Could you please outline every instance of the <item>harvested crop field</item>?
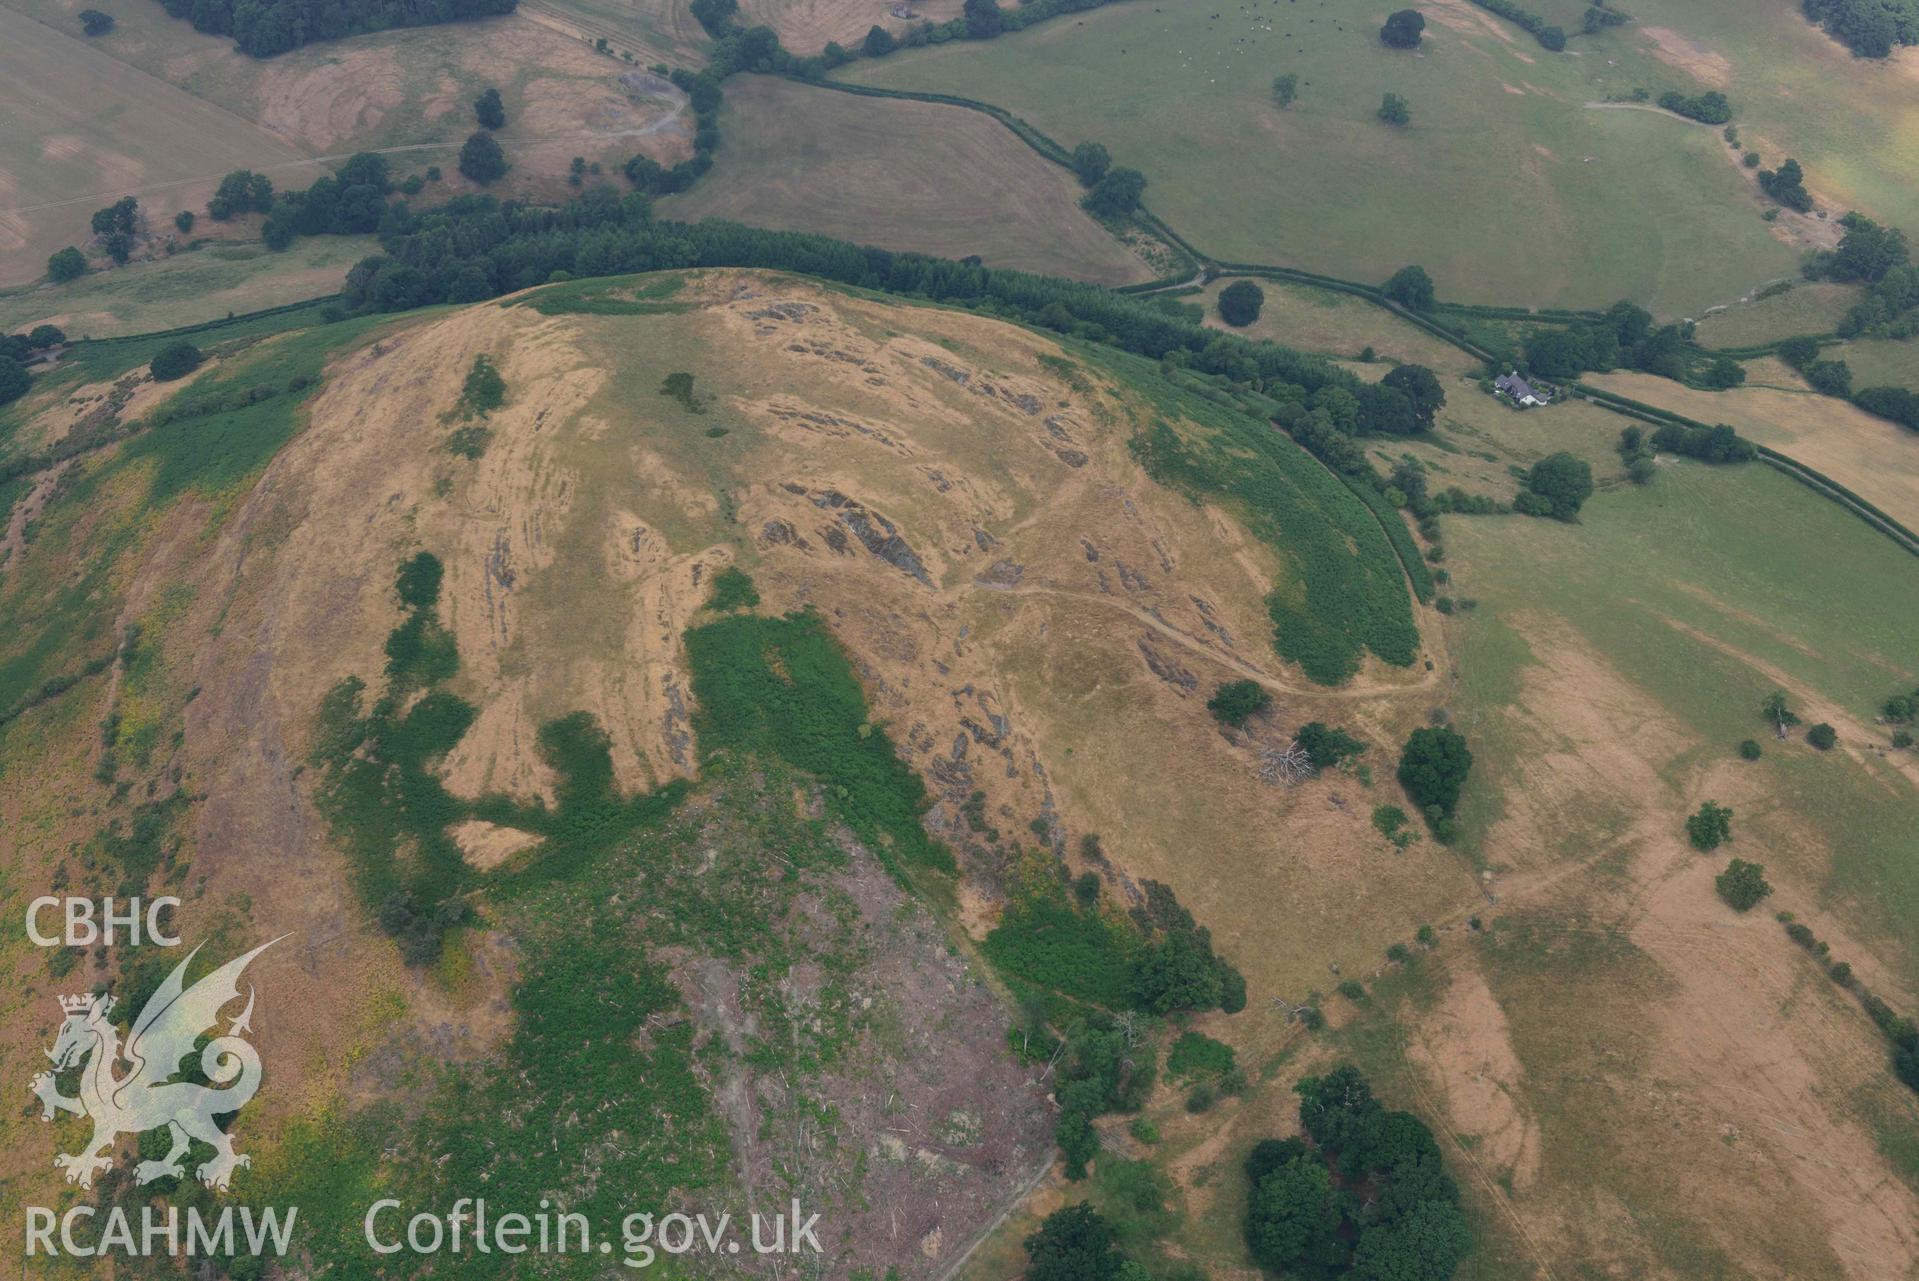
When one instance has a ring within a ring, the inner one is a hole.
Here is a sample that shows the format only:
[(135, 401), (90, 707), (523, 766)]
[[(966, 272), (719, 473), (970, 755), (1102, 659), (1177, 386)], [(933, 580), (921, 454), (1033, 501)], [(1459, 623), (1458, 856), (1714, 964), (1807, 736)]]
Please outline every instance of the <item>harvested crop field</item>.
[(1042, 159), (1001, 125), (982, 113), (941, 105), (867, 98), (756, 75), (729, 81), (721, 125), (726, 142), (712, 171), (692, 191), (660, 201), (661, 211), (675, 218), (721, 217), (755, 225), (817, 232), (857, 243), (957, 257), (977, 254), (991, 265), (1056, 274), (1115, 285), (1147, 280), (1154, 274), (1144, 262), (1077, 206), (1081, 191), (1069, 172)]

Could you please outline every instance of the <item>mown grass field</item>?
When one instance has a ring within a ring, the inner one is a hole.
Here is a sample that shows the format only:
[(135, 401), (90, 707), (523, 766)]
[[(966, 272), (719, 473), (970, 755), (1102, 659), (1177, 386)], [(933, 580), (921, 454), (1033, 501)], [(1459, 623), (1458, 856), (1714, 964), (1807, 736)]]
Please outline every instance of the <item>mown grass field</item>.
[[(855, 65), (841, 74), (859, 83), (964, 94), (1009, 108), (1067, 145), (1094, 138), (1149, 176), (1148, 203), (1205, 252), (1231, 259), (1304, 266), (1349, 278), (1381, 280), (1407, 261), (1424, 263), (1446, 298), (1524, 304), (1600, 305), (1625, 295), (1666, 314), (1691, 314), (1744, 296), (1756, 285), (1791, 272), (1798, 254), (1760, 220), (1761, 205), (1716, 131), (1653, 111), (1589, 109), (1587, 104), (1639, 88), (1694, 88), (1692, 78), (1637, 51), (1644, 38), (1635, 28), (1574, 42), (1579, 56), (1549, 54), (1522, 32), (1459, 0), (1431, 7), (1426, 45), (1415, 54), (1387, 49), (1377, 39), (1378, 16), (1319, 0), (1224, 9), (1123, 3), (986, 43), (956, 43)], [(1374, 117), (1387, 90), (1409, 99), (1413, 122), (1395, 130)], [(1271, 105), (1269, 83), (1283, 71), (1301, 76), (1298, 101), (1284, 112)]]
[(951, 257), (980, 254), (988, 264), (1122, 285), (1151, 278), (1149, 267), (1077, 205), (1082, 190), (1067, 171), (1046, 161), (991, 118), (963, 108), (861, 97), (764, 77), (739, 77), (729, 82), (720, 124), (726, 141), (713, 171), (690, 192), (661, 201), (661, 212), (676, 218), (722, 217), (759, 226), (804, 230), (893, 249), (910, 249)]
[(319, 237), (299, 239), (285, 252), (274, 254), (258, 243), (214, 242), (194, 250), (110, 271), (95, 272), (68, 284), (27, 286), (0, 293), (0, 331), (17, 332), (41, 323), (57, 323), (73, 338), (132, 335), (200, 323), (338, 292), (351, 265), (379, 249), (373, 237)]
[(1908, 48), (1889, 61), (1859, 59), (1802, 18), (1798, 4), (1751, 3), (1746, 0), (1649, 0), (1630, 9), (1637, 21), (1629, 42), (1678, 77), (1691, 73), (1702, 86), (1724, 89), (1735, 103), (1743, 144), (1757, 148), (1770, 164), (1785, 154), (1798, 157), (1807, 170), (1807, 189), (1837, 212), (1860, 207), (1879, 219), (1910, 228), (1919, 225), (1919, 189), (1908, 178), (1919, 166), (1919, 52)]
[[(1844, 359), (1852, 370), (1855, 388), (1890, 385), (1919, 390), (1919, 341), (1868, 340), (1853, 341), (1838, 349), (1825, 353), (1827, 357)], [(1900, 437), (1919, 449), (1919, 439), (1906, 432)]]
[(1698, 320), (1695, 339), (1703, 346), (1711, 348), (1737, 348), (1765, 344), (1800, 335), (1832, 333), (1846, 312), (1861, 296), (1857, 286), (1801, 282), (1782, 293), (1744, 303), (1734, 304)]
[[(1744, 436), (1776, 449), (1842, 483), (1909, 526), (1919, 526), (1919, 436), (1846, 402), (1809, 391), (1754, 387), (1722, 392), (1701, 391), (1649, 375), (1623, 372), (1592, 377), (1595, 386), (1708, 423), (1730, 423)], [(1869, 386), (1878, 379), (1862, 379), (1855, 369), (1855, 386)], [(1849, 346), (1833, 354), (1849, 356)]]

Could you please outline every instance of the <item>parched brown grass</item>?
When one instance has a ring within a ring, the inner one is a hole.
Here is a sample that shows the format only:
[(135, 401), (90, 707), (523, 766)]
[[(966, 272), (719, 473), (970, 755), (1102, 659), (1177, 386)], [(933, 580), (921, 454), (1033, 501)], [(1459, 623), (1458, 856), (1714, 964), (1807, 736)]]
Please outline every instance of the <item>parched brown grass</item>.
[[(509, 122), (498, 136), (513, 168), (489, 190), (504, 197), (562, 199), (573, 193), (565, 178), (575, 155), (597, 164), (620, 186), (619, 167), (638, 151), (670, 164), (690, 153), (691, 121), (679, 91), (650, 92), (617, 55), (599, 53), (571, 31), (518, 14), (478, 22), (405, 29), (310, 45), (263, 62), (238, 53), (226, 38), (201, 35), (152, 4), (117, 13), (115, 31), (91, 42), (79, 35), (70, 0), (20, 0), (0, 10), (0, 286), (36, 280), (45, 272), (47, 255), (68, 243), (88, 247), (90, 212), (128, 194), (138, 197), (151, 236), (136, 248), (136, 259), (164, 259), (179, 209), (201, 211), (221, 176), (238, 167), (264, 172), (282, 189), (303, 187), (357, 151), (385, 152), (397, 177), (439, 166), (445, 178), (417, 198), (427, 203), (472, 189), (456, 171), (458, 147), (476, 127), (471, 102), (484, 86), (500, 88)], [(257, 239), (258, 217), (220, 224), (202, 216), (194, 237)]]
[(922, 0), (902, 6), (917, 17), (909, 21), (894, 17), (889, 10), (898, 7), (895, 0), (743, 0), (740, 17), (749, 25), (765, 22), (779, 32), (783, 46), (800, 54), (816, 53), (832, 41), (853, 49), (874, 24), (889, 30), (898, 36), (921, 19), (939, 24), (959, 16), (962, 6), (960, 0)]
[(1077, 206), (1081, 191), (1069, 172), (1042, 159), (1002, 126), (982, 113), (934, 104), (866, 98), (768, 77), (743, 77), (729, 82), (721, 120), (726, 142), (712, 171), (691, 192), (661, 201), (662, 211), (679, 218), (723, 217), (750, 224), (818, 232), (856, 243), (956, 257), (978, 254), (989, 264), (1074, 277), (1114, 285), (1150, 279), (1152, 269)]
[(156, 234), (170, 236), (173, 211), (203, 205), (221, 174), (238, 167), (275, 168), (300, 160), (299, 150), (252, 121), (124, 64), (99, 48), (10, 8), (0, 7), (0, 285), (20, 284), (44, 275), (48, 255), (64, 246), (87, 244), (91, 212), (137, 190)]

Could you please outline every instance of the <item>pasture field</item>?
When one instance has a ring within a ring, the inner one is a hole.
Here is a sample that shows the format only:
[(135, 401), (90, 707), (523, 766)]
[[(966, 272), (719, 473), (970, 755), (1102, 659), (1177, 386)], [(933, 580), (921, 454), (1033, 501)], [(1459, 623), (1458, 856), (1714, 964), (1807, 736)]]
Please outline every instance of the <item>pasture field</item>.
[[(854, 48), (876, 24), (899, 36), (915, 24), (895, 18), (889, 12), (893, 0), (744, 0), (740, 7), (740, 18), (745, 24), (768, 23), (779, 33), (783, 47), (803, 55), (819, 52), (830, 41)], [(962, 0), (919, 0), (906, 6), (920, 18), (941, 24), (961, 15)]]
[(1436, 491), (1456, 485), (1467, 492), (1510, 502), (1519, 484), (1510, 469), (1524, 468), (1550, 454), (1565, 451), (1587, 460), (1601, 482), (1620, 469), (1615, 444), (1625, 419), (1588, 402), (1569, 400), (1546, 408), (1516, 410), (1479, 389), (1476, 379), (1456, 377), (1444, 381), (1447, 400), (1439, 414), (1435, 431), (1425, 438), (1368, 440), (1369, 450), (1379, 467), (1389, 470), (1400, 457), (1414, 457), (1428, 469), (1430, 487)]
[(66, 245), (86, 244), (90, 213), (128, 192), (140, 191), (153, 228), (169, 231), (174, 210), (203, 204), (223, 172), (245, 166), (272, 168), (300, 161), (301, 153), (290, 143), (247, 118), (119, 62), (101, 48), (13, 9), (0, 8), (0, 285), (18, 284), (44, 275), (48, 255)]
[(1695, 340), (1704, 347), (1722, 349), (1755, 346), (1797, 336), (1831, 333), (1862, 292), (1857, 286), (1801, 282), (1785, 292), (1747, 302), (1734, 304), (1698, 319)]
[(259, 243), (215, 242), (190, 251), (109, 271), (97, 271), (68, 284), (30, 286), (0, 293), (0, 331), (19, 332), (41, 323), (55, 323), (75, 338), (117, 337), (190, 325), (338, 292), (351, 265), (379, 249), (374, 237), (325, 237), (298, 238), (289, 249), (275, 255)]
[[(1476, 777), (1462, 811), (1469, 849), (1494, 874), (1484, 936), (1447, 964), (1425, 1003), (1400, 1008), (1405, 1032), (1380, 1032), (1375, 1046), (1474, 1146), (1462, 1160), (1493, 1175), (1534, 1239), (1636, 1275), (1735, 1278), (1775, 1264), (1795, 1276), (1891, 1275), (1912, 1262), (1912, 1243), (1882, 1224), (1910, 1219), (1919, 1176), (1898, 1154), (1902, 1133), (1883, 1040), (1771, 917), (1789, 909), (1890, 998), (1908, 1005), (1919, 979), (1919, 880), (1903, 850), (1919, 817), (1919, 769), (1871, 721), (1879, 701), (1919, 678), (1901, 603), (1919, 584), (1919, 562), (1831, 503), (1763, 466), (1716, 469), (1685, 461), (1664, 463), (1650, 487), (1616, 483), (1616, 463), (1574, 526), (1515, 517), (1444, 517), (1454, 591), (1477, 605), (1447, 622), (1452, 716), (1473, 746)], [(1763, 862), (1777, 894), (1760, 909), (1739, 917), (1717, 900), (1710, 882), (1730, 854)], [(1834, 723), (1842, 745), (1828, 754), (1768, 733), (1757, 704), (1780, 688), (1807, 722)], [(1704, 856), (1685, 844), (1683, 818), (1707, 798), (1734, 808), (1732, 846)], [(1763, 742), (1762, 760), (1742, 762), (1733, 749), (1745, 737)], [(1475, 1087), (1448, 1072), (1463, 1062), (1482, 1073)], [(1820, 1130), (1816, 1154), (1789, 1137)]]
[(1181, 301), (1204, 305), (1208, 325), (1251, 338), (1267, 340), (1340, 359), (1352, 360), (1370, 345), (1388, 370), (1391, 362), (1423, 364), (1441, 373), (1475, 370), (1479, 363), (1455, 346), (1357, 296), (1291, 282), (1253, 278), (1266, 297), (1260, 317), (1251, 325), (1239, 330), (1226, 325), (1217, 314), (1217, 295), (1231, 280), (1212, 281), (1201, 293), (1182, 297)]
[(615, 57), (630, 52), (636, 65), (646, 66), (657, 62), (698, 67), (704, 60), (711, 40), (691, 13), (686, 0), (522, 0), (517, 14), (590, 44), (604, 38)]
[(720, 123), (725, 141), (712, 171), (689, 192), (660, 201), (661, 213), (678, 219), (720, 217), (760, 226), (818, 232), (852, 242), (957, 257), (978, 253), (989, 264), (1118, 285), (1152, 278), (1149, 266), (1077, 205), (1081, 190), (1069, 172), (1042, 159), (1001, 125), (977, 111), (932, 104), (867, 98), (765, 77), (740, 77), (730, 81)]
[[(1657, 111), (1590, 109), (1638, 88), (1690, 87), (1690, 78), (1639, 53), (1636, 29), (1575, 41), (1577, 56), (1549, 54), (1522, 32), (1461, 0), (1430, 6), (1426, 45), (1415, 54), (1387, 49), (1376, 39), (1378, 17), (1323, 0), (1233, 7), (1215, 14), (1202, 7), (1121, 3), (988, 42), (959, 42), (854, 65), (840, 74), (859, 83), (969, 95), (1011, 109), (1068, 146), (1093, 138), (1148, 175), (1148, 204), (1204, 252), (1230, 260), (1276, 262), (1376, 282), (1410, 261), (1427, 266), (1443, 298), (1527, 305), (1601, 305), (1625, 295), (1664, 315), (1694, 314), (1794, 270), (1802, 226), (1761, 222), (1762, 203), (1718, 132)], [(1413, 122), (1397, 130), (1374, 118), (1387, 90), (1409, 99)], [(1284, 112), (1271, 104), (1269, 83), (1282, 71), (1301, 76), (1298, 101)]]
[[(426, 198), (471, 190), (454, 168), (460, 143), (476, 128), (471, 102), (486, 85), (502, 90), (509, 124), (497, 133), (513, 169), (490, 189), (503, 196), (564, 199), (570, 159), (581, 155), (613, 172), (638, 150), (670, 163), (688, 153), (691, 125), (678, 91), (569, 35), (522, 15), (462, 24), (407, 29), (312, 45), (266, 61), (251, 59), (147, 3), (119, 15), (115, 31), (93, 42), (80, 37), (67, 0), (11, 0), (0, 12), (0, 95), (20, 95), (17, 110), (0, 110), (0, 286), (38, 279), (50, 252), (68, 243), (85, 246), (90, 212), (126, 194), (138, 196), (157, 241), (135, 255), (150, 256), (180, 208), (202, 209), (221, 175), (238, 167), (266, 172), (279, 187), (303, 187), (357, 150), (387, 152), (397, 177), (438, 165), (446, 177)], [(223, 228), (203, 218), (195, 234), (222, 234)]]
[(1700, 87), (1722, 89), (1734, 102), (1742, 147), (1756, 148), (1770, 165), (1788, 154), (1799, 159), (1807, 172), (1807, 187), (1821, 204), (1838, 213), (1856, 207), (1883, 221), (1911, 228), (1919, 225), (1919, 189), (1909, 178), (1919, 167), (1919, 49), (1906, 48), (1887, 61), (1860, 59), (1804, 19), (1797, 4), (1749, 3), (1745, 0), (1650, 0), (1631, 9), (1636, 21), (1625, 41), (1684, 85), (1689, 77)]
[[(1861, 410), (1849, 402), (1811, 392), (1770, 387), (1746, 387), (1723, 392), (1702, 391), (1650, 375), (1622, 372), (1589, 377), (1594, 386), (1707, 423), (1729, 423), (1748, 438), (1776, 449), (1840, 482), (1910, 527), (1919, 527), (1919, 437), (1895, 424)], [(1850, 354), (1850, 346), (1837, 354)]]
[[(1919, 392), (1919, 341), (1867, 339), (1853, 341), (1824, 353), (1826, 358), (1843, 358), (1852, 370), (1855, 388), (1885, 385), (1902, 386)], [(1905, 438), (1919, 446), (1919, 442), (1908, 434)]]

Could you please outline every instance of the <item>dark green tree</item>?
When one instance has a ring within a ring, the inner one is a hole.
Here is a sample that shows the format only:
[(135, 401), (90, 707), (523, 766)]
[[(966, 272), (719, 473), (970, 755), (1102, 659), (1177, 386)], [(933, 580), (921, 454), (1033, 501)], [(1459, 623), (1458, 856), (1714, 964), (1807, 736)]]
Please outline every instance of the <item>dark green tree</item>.
[(170, 381), (183, 377), (197, 369), (203, 361), (203, 353), (191, 343), (182, 338), (169, 343), (159, 349), (152, 359), (149, 368), (154, 381)]
[(1410, 265), (1400, 269), (1384, 283), (1382, 291), (1389, 299), (1414, 310), (1427, 310), (1433, 306), (1436, 299), (1434, 283), (1423, 267), (1416, 265)]
[(1772, 888), (1764, 878), (1762, 865), (1734, 858), (1725, 870), (1715, 878), (1715, 890), (1728, 905), (1741, 912), (1749, 910), (1772, 892)]
[(1380, 385), (1399, 392), (1406, 397), (1411, 405), (1420, 430), (1430, 430), (1435, 424), (1437, 412), (1444, 406), (1446, 398), (1443, 388), (1433, 371), (1423, 366), (1414, 364), (1403, 364), (1397, 366), (1382, 379)]
[(1207, 707), (1220, 722), (1237, 728), (1271, 703), (1271, 694), (1257, 682), (1249, 679), (1242, 679), (1220, 685), (1208, 702)]
[(1453, 815), (1474, 759), (1464, 738), (1448, 726), (1430, 726), (1414, 730), (1402, 751), (1397, 774), (1399, 782), (1422, 811), (1448, 818)]
[(1106, 147), (1100, 143), (1091, 141), (1078, 144), (1072, 154), (1072, 167), (1082, 186), (1090, 188), (1096, 185), (1107, 173), (1111, 167), (1111, 157)]
[(1595, 491), (1591, 468), (1586, 461), (1566, 452), (1558, 452), (1536, 462), (1528, 471), (1525, 484), (1528, 492), (1544, 500), (1547, 514), (1558, 520), (1569, 521), (1575, 519), (1584, 502)]
[(1264, 302), (1264, 293), (1257, 284), (1248, 279), (1240, 279), (1226, 286), (1220, 293), (1217, 306), (1220, 316), (1227, 324), (1237, 327), (1243, 327), (1251, 324), (1258, 319)]
[(996, 0), (964, 0), (962, 15), (968, 37), (974, 39), (989, 39), (997, 36), (1003, 31), (1004, 17)]
[(1248, 1200), (1245, 1231), (1249, 1252), (1260, 1265), (1274, 1272), (1314, 1274), (1344, 1262), (1345, 1248), (1337, 1237), (1341, 1216), (1330, 1174), (1324, 1163), (1309, 1155), (1298, 1155), (1259, 1179)]
[(897, 45), (896, 39), (888, 29), (875, 23), (869, 30), (862, 43), (862, 50), (866, 57), (882, 57), (893, 52)]
[(1423, 15), (1416, 9), (1398, 10), (1389, 16), (1380, 31), (1380, 41), (1391, 48), (1408, 49), (1417, 48), (1421, 42), (1425, 23)]
[(68, 246), (49, 256), (48, 263), (48, 277), (56, 283), (70, 281), (85, 273), (87, 269), (87, 261), (83, 253), (76, 247)]
[(458, 164), (459, 172), (481, 186), (491, 183), (506, 173), (507, 165), (502, 149), (489, 132), (476, 132), (468, 138), (461, 148)]
[(475, 100), (473, 105), (477, 122), (486, 130), (498, 130), (506, 124), (506, 116), (502, 99), (499, 90), (494, 87), (487, 87)]
[(1125, 167), (1114, 167), (1098, 180), (1081, 202), (1087, 210), (1101, 217), (1120, 218), (1132, 214), (1138, 207), (1146, 182), (1144, 175), (1137, 169)]
[(1117, 1236), (1108, 1221), (1084, 1201), (1055, 1211), (1044, 1220), (1039, 1229), (1025, 1239), (1024, 1248), (1028, 1258), (1027, 1281), (1115, 1281), (1126, 1261), (1117, 1244)]
[(1734, 812), (1730, 809), (1710, 800), (1703, 803), (1699, 810), (1686, 820), (1686, 828), (1689, 839), (1694, 847), (1702, 851), (1712, 851), (1730, 838), (1730, 821)]
[(1407, 100), (1399, 94), (1389, 92), (1384, 94), (1381, 105), (1377, 113), (1378, 119), (1395, 126), (1406, 126), (1410, 121), (1410, 109)]
[(30, 388), (31, 382), (30, 376), (20, 362), (7, 355), (0, 355), (0, 405), (9, 404), (25, 395)]

